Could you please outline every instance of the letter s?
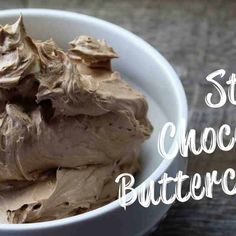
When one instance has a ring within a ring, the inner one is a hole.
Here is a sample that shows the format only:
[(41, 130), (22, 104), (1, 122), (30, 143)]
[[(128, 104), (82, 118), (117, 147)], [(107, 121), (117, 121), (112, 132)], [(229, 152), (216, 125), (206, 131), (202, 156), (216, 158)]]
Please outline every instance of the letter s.
[(218, 82), (214, 80), (214, 76), (215, 77), (219, 75), (221, 76), (221, 78), (226, 74), (225, 70), (221, 69), (218, 70), (210, 74), (206, 77), (206, 80), (213, 83), (213, 85), (219, 93), (220, 97), (220, 101), (218, 103), (214, 104), (211, 102), (211, 100), (213, 93), (208, 93), (205, 98), (205, 101), (208, 106), (212, 108), (217, 108), (221, 107), (226, 103), (227, 99), (226, 94), (224, 89)]

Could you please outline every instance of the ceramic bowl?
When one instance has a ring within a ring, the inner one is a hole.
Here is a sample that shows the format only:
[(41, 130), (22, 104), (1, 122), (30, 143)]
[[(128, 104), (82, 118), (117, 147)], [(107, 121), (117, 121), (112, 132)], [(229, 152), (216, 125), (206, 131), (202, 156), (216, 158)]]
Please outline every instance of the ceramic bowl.
[[(97, 18), (75, 13), (63, 11), (43, 9), (15, 9), (0, 11), (0, 24), (11, 23), (15, 22), (21, 13), (23, 16), (27, 31), (29, 35), (36, 39), (48, 39), (51, 37), (56, 41), (59, 46), (65, 49), (68, 48), (68, 42), (72, 40), (76, 35), (81, 34), (90, 35), (105, 40), (112, 46), (119, 56), (113, 63), (113, 68), (119, 71), (127, 81), (145, 94), (149, 104), (149, 110), (148, 115), (154, 127), (154, 132), (150, 139), (143, 144), (140, 157), (141, 169), (136, 178), (136, 186), (145, 181), (153, 180), (157, 182), (165, 171), (170, 175), (174, 177), (177, 171), (185, 169), (185, 161), (181, 158), (177, 157), (171, 160), (164, 159), (158, 154), (157, 147), (157, 141), (158, 135), (163, 125), (169, 121), (173, 122), (177, 128), (177, 132), (179, 132), (179, 124), (182, 119), (185, 123), (187, 119), (187, 106), (185, 94), (182, 86), (180, 80), (170, 65), (160, 53), (146, 42), (132, 33), (118, 26)], [(155, 206), (144, 208), (137, 202), (125, 210), (121, 208), (117, 200), (104, 206), (86, 213), (79, 215), (58, 220), (39, 223), (19, 224), (0, 224), (0, 235), (16, 236), (41, 235), (47, 236), (55, 235), (59, 236), (88, 235), (118, 236), (123, 235), (141, 235), (145, 233), (160, 221), (166, 213), (170, 206), (162, 204)], [(166, 144), (170, 150), (173, 143), (173, 139)], [(174, 188), (170, 188), (170, 194), (174, 192)], [(158, 185), (156, 189), (158, 191)]]

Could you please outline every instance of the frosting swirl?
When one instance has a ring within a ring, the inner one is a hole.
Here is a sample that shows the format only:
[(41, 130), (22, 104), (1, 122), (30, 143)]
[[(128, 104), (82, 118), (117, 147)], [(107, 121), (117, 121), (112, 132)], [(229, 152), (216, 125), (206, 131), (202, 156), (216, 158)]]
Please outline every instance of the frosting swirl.
[(115, 199), (117, 194), (117, 186), (114, 181), (115, 177), (123, 172), (135, 173), (138, 168), (137, 158), (141, 144), (151, 135), (152, 127), (147, 117), (148, 104), (142, 94), (129, 86), (120, 76), (118, 72), (111, 70), (111, 59), (118, 57), (113, 49), (103, 41), (87, 36), (80, 36), (71, 42), (69, 52), (63, 52), (52, 39), (45, 41), (31, 39), (25, 32), (22, 16), (13, 25), (0, 26), (0, 192), (0, 222), (13, 223), (35, 222), (60, 218), (85, 212), (100, 206)]

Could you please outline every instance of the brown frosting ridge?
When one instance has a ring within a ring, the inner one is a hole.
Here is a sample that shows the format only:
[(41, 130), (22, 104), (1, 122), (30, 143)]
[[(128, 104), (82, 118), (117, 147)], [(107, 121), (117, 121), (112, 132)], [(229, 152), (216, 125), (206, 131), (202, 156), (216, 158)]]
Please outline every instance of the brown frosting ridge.
[(0, 173), (0, 221), (6, 223), (14, 223), (35, 222), (56, 219), (85, 212), (108, 203), (117, 197), (117, 185), (114, 181), (115, 177), (123, 172), (135, 173), (138, 168), (137, 158), (141, 144), (151, 135), (152, 127), (147, 117), (148, 106), (142, 94), (132, 88), (120, 77), (119, 73), (111, 70), (111, 59), (116, 58), (117, 54), (103, 41), (87, 36), (80, 36), (70, 43), (71, 47), (67, 53), (58, 47), (52, 39), (46, 41), (32, 40), (26, 33), (21, 16), (13, 25), (0, 26)]

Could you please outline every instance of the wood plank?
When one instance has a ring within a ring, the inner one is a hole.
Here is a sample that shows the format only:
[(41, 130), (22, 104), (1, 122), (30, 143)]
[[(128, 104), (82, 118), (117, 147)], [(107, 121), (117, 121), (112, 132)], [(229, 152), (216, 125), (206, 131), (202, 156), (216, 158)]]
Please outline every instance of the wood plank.
[[(224, 122), (236, 127), (235, 114), (236, 108), (228, 103), (222, 109), (214, 110), (208, 108), (204, 101), (204, 96), (209, 92), (214, 91), (211, 85), (205, 81), (205, 77), (214, 70), (222, 68), (226, 69), (228, 74), (236, 71), (235, 63), (236, 49), (236, 1), (230, 0), (199, 1), (195, 0), (190, 1), (186, 0), (181, 1), (173, 0), (145, 0), (141, 1), (131, 0), (102, 0), (92, 1), (74, 0), (70, 1), (66, 0), (39, 0), (17, 1), (0, 1), (0, 9), (22, 7), (26, 3), (28, 7), (53, 8), (73, 11), (91, 15), (116, 23), (137, 34), (149, 42), (163, 54), (171, 63), (179, 75), (184, 85), (188, 99), (190, 116), (189, 123), (189, 128), (196, 128), (200, 133), (206, 126), (218, 127)], [(157, 236), (174, 235), (178, 236), (189, 235), (235, 235), (236, 225), (236, 199), (225, 195), (219, 185), (214, 190), (215, 197), (211, 199), (204, 199), (200, 201), (190, 201), (184, 204), (176, 203), (171, 209), (166, 219), (162, 221), (157, 230), (150, 235)], [(211, 155), (189, 156), (189, 174), (192, 175), (196, 172), (203, 173), (216, 169), (222, 173), (226, 168), (236, 166), (235, 150), (226, 153), (219, 150)], [(189, 184), (185, 184), (186, 192)]]
[(6, 0), (1, 0), (0, 3), (0, 10), (9, 9), (19, 8), (23, 8), (27, 6), (28, 2), (27, 4), (27, 0), (10, 0), (4, 1)]

